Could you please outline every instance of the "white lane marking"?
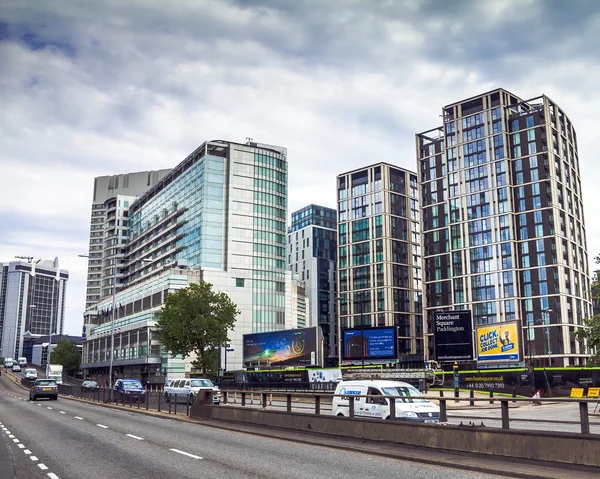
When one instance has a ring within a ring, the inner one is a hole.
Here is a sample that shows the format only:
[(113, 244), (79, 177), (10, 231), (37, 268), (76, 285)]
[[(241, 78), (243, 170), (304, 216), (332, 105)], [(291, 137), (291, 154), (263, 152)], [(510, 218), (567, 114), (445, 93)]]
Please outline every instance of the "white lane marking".
[(51, 410), (54, 408), (50, 407), (47, 407), (47, 409)]
[(31, 457), (30, 455), (30, 459), (33, 461), (38, 461), (38, 458), (37, 457), (32, 455)]
[(21, 442), (16, 438), (15, 439), (14, 437), (13, 442), (17, 443)]
[(108, 426), (107, 426), (100, 424), (96, 424), (97, 426), (103, 428), (108, 429)]
[(25, 448), (24, 444), (20, 443), (19, 442), (18, 446), (20, 449), (24, 449)]
[(13, 439), (15, 436), (11, 434), (7, 437), (11, 438), (9, 439)]
[(62, 414), (67, 414), (63, 411), (59, 411), (61, 415)]
[(143, 438), (141, 437), (130, 434), (126, 434), (126, 436), (139, 440), (143, 440)]
[(83, 420), (83, 418), (81, 417), (75, 416), (74, 418), (79, 420)]
[(27, 449), (23, 451), (26, 455), (30, 455), (31, 453), (31, 451)]
[(43, 404), (38, 404), (40, 403), (36, 404), (41, 407), (42, 405)]
[(202, 457), (176, 449), (170, 449), (171, 451), (190, 457), (196, 459), (203, 459)]
[(6, 429), (4, 430), (7, 435), (10, 435), (12, 433), (8, 430)]
[(48, 473), (48, 477), (50, 477), (52, 479), (59, 479), (59, 478), (56, 474), (52, 473)]
[(45, 464), (41, 463), (40, 464), (39, 462), (38, 467), (43, 470), (47, 470), (48, 468)]

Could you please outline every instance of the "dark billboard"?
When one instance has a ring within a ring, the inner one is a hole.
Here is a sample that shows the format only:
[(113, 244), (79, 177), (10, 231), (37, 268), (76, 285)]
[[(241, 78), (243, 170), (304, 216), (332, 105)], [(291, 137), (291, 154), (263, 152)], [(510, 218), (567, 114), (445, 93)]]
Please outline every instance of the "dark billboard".
[(397, 359), (397, 340), (396, 327), (375, 327), (377, 328), (351, 329), (345, 329), (343, 332), (343, 343), (342, 347), (344, 360), (361, 360), (364, 352), (364, 359), (368, 360), (387, 359)]
[(472, 315), (470, 310), (456, 310), (454, 311), (440, 311), (434, 313), (434, 324), (435, 358), (438, 361), (448, 361), (473, 360), (473, 338)]
[(243, 364), (248, 367), (295, 366), (320, 366), (318, 351), (317, 328), (304, 328), (263, 333), (247, 334), (243, 336)]

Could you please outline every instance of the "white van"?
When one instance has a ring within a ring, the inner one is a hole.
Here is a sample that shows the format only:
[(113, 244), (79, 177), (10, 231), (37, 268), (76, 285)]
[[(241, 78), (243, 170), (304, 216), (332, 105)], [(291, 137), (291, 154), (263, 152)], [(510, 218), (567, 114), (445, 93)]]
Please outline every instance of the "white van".
[(4, 364), (4, 368), (7, 369), (12, 369), (14, 362), (12, 358), (6, 358)]
[[(332, 411), (335, 416), (349, 417), (349, 396), (401, 396), (395, 400), (396, 418), (425, 423), (438, 423), (440, 419), (440, 411), (438, 406), (423, 398), (416, 388), (405, 382), (386, 380), (357, 380), (353, 381), (343, 381), (338, 383), (332, 403)], [(365, 417), (385, 419), (390, 419), (390, 399), (373, 397), (355, 397), (354, 402), (354, 409), (355, 417)]]
[(17, 361), (18, 361), (19, 366), (24, 367), (26, 367), (28, 363), (26, 358), (24, 357), (19, 357)]
[(213, 404), (220, 404), (221, 397), (221, 393), (218, 387), (213, 384), (209, 379), (201, 378), (195, 378), (193, 379), (175, 379), (169, 380), (165, 383), (164, 392), (165, 402), (185, 402), (192, 403), (200, 390), (209, 390), (213, 391)]

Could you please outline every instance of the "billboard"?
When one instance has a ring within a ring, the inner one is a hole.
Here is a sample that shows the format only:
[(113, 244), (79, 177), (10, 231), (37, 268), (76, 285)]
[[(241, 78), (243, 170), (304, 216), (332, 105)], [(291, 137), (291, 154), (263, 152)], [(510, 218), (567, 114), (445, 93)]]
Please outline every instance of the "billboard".
[(480, 326), (476, 328), (477, 362), (516, 362), (520, 361), (520, 333), (519, 322), (502, 322), (491, 325)]
[(397, 340), (396, 327), (374, 327), (376, 328), (352, 329), (343, 329), (343, 342), (342, 347), (344, 360), (362, 360), (363, 351), (365, 360), (397, 359)]
[(472, 315), (470, 310), (455, 310), (453, 311), (438, 311), (434, 313), (434, 325), (435, 359), (438, 361), (448, 361), (473, 360), (473, 338)]
[(277, 366), (313, 366), (320, 365), (319, 361), (317, 333), (317, 327), (309, 328), (285, 330), (262, 333), (249, 334), (243, 335), (243, 362), (245, 366), (266, 367)]

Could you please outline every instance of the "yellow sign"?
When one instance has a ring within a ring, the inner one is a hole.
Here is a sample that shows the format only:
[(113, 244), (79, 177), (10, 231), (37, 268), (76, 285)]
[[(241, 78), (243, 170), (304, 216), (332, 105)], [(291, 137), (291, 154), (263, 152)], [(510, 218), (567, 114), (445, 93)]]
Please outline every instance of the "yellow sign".
[(583, 398), (584, 388), (572, 388), (571, 390), (570, 397), (573, 398)]
[(498, 362), (516, 362), (520, 361), (519, 348), (520, 334), (517, 322), (502, 322), (496, 324), (477, 327), (476, 332), (477, 356), (479, 362), (491, 361)]
[(600, 397), (600, 387), (589, 387), (588, 390), (587, 397)]

